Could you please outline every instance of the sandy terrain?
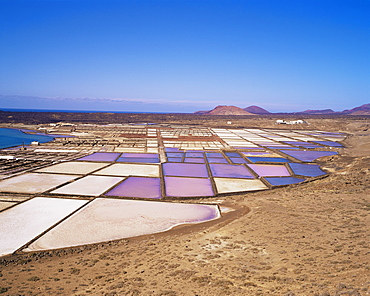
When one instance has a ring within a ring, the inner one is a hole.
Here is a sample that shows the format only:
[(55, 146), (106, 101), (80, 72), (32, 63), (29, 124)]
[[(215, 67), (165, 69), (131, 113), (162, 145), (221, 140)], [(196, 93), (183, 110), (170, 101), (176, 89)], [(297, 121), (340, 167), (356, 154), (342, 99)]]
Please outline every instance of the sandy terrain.
[(327, 157), (321, 160), (322, 168), (332, 173), (329, 177), (309, 183), (253, 193), (228, 195), (212, 199), (204, 199), (203, 202), (221, 202), (239, 209), (221, 219), (196, 226), (181, 227), (162, 234), (146, 236), (108, 243), (65, 250), (11, 256), (0, 260), (0, 295), (203, 295), (315, 295), (319, 296), (340, 295), (370, 295), (370, 121), (317, 119), (309, 128), (352, 133), (344, 143), (347, 147), (340, 156)]

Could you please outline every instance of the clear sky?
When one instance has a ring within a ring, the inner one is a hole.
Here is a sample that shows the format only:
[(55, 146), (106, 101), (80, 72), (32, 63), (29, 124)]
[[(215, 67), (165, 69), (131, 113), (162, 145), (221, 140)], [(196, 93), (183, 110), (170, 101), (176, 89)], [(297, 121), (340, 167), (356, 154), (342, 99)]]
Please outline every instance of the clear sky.
[(113, 111), (187, 112), (211, 109), (217, 105), (233, 105), (244, 108), (251, 105), (257, 105), (273, 112), (331, 108), (336, 111), (352, 108), (369, 102), (370, 88), (370, 1), (366, 0), (174, 0), (100, 0), (0, 0), (0, 108), (14, 108), (75, 109)]

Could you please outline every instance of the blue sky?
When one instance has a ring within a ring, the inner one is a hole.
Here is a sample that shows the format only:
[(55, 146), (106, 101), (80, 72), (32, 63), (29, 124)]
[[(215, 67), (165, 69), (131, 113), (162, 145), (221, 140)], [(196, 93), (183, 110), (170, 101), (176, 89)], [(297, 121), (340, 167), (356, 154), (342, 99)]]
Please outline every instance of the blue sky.
[(234, 105), (243, 108), (252, 105), (258, 105), (272, 112), (330, 108), (336, 111), (352, 108), (369, 102), (370, 84), (370, 0), (247, 0), (243, 1), (225, 0), (126, 0), (117, 1), (67, 0), (0, 0), (0, 108), (14, 108), (75, 109), (113, 111), (187, 112), (211, 109), (217, 105)]

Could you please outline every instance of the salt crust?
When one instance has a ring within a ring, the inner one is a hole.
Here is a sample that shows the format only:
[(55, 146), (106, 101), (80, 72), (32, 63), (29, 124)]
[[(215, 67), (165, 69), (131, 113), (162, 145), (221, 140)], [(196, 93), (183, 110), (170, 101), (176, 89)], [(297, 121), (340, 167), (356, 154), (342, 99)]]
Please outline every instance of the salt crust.
[(77, 174), (87, 174), (91, 172), (104, 167), (108, 165), (106, 163), (82, 162), (64, 162), (62, 163), (61, 163), (44, 168), (37, 170), (37, 172), (56, 173)]
[(168, 230), (177, 225), (192, 223), (198, 223), (219, 218), (220, 214), (217, 206), (213, 205), (199, 205), (193, 204), (127, 200), (107, 199), (98, 198), (93, 201), (31, 244), (25, 251), (31, 251), (53, 249), (75, 246), (119, 239), (161, 232)]
[(214, 178), (214, 181), (216, 185), (217, 191), (219, 194), (226, 193), (239, 192), (250, 191), (265, 190), (269, 188), (260, 180), (258, 179), (245, 179), (223, 178)]
[(22, 175), (14, 177), (0, 181), (0, 191), (4, 192), (23, 193), (40, 193), (51, 189), (57, 186), (77, 178), (77, 175), (61, 175), (38, 173), (27, 173)]
[(2, 212), (0, 216), (0, 256), (11, 254), (31, 240), (74, 211), (85, 204), (88, 201), (80, 200), (50, 198), (41, 198), (37, 197)]
[(90, 175), (71, 183), (66, 185), (51, 192), (51, 193), (56, 194), (82, 195), (85, 196), (98, 196), (102, 194), (109, 189), (124, 179), (124, 178), (117, 177), (99, 176), (94, 176)]
[(94, 174), (100, 175), (123, 176), (140, 176), (155, 177), (159, 177), (160, 173), (159, 172), (159, 165), (150, 165), (132, 164), (116, 163), (104, 169), (100, 170)]

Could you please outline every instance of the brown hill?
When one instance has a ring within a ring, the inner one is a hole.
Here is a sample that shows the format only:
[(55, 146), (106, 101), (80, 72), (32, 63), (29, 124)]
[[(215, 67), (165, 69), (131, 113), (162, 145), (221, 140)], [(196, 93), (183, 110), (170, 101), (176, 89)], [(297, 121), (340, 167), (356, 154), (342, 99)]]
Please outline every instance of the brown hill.
[(249, 106), (249, 107), (242, 109), (253, 114), (270, 114), (270, 112), (258, 106)]
[(357, 107), (354, 108), (349, 110), (345, 110), (341, 113), (343, 114), (354, 115), (370, 115), (370, 104), (364, 104), (364, 105)]
[(322, 110), (306, 110), (298, 113), (309, 114), (331, 114), (336, 112), (331, 109), (326, 109)]
[(211, 115), (256, 115), (246, 111), (241, 108), (234, 106), (218, 106), (213, 109), (213, 110), (202, 113), (200, 114)]

